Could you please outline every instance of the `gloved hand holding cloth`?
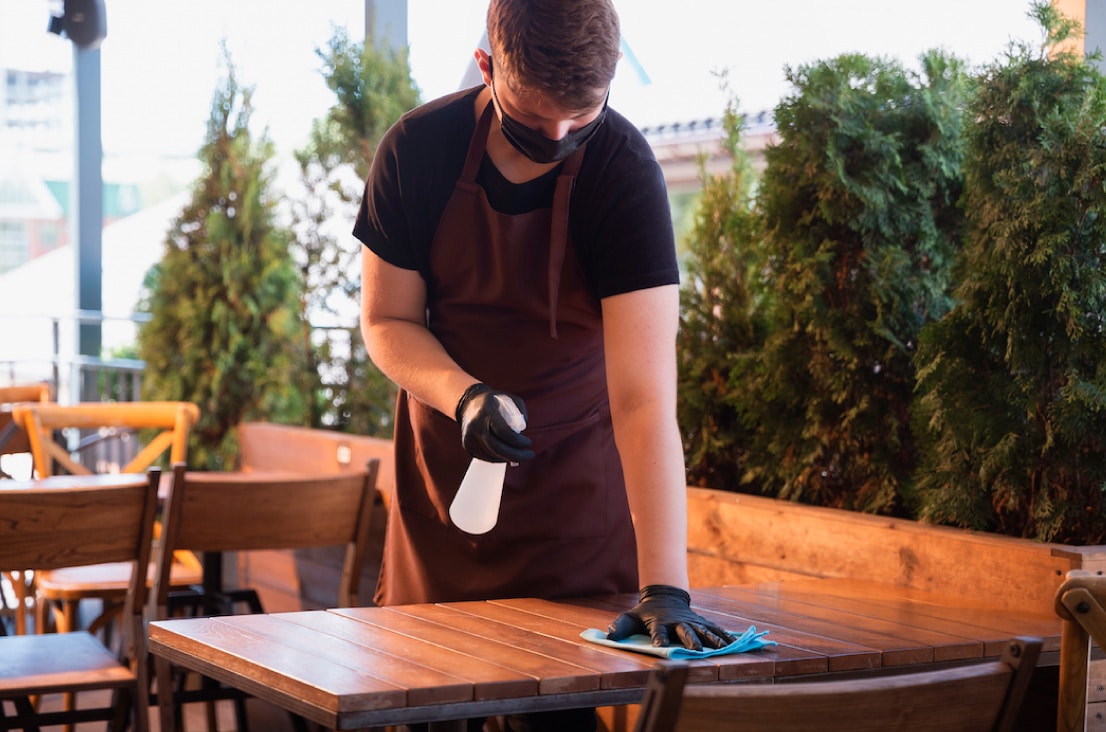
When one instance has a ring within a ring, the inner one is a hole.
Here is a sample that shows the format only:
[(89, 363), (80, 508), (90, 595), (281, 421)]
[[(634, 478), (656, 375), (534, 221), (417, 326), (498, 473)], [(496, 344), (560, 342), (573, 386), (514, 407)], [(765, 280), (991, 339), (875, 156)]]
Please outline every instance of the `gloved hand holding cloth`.
[(722, 648), (737, 640), (728, 631), (702, 617), (690, 608), (690, 594), (677, 587), (666, 585), (649, 585), (639, 590), (639, 604), (617, 617), (608, 628), (607, 639), (614, 641), (619, 641), (638, 634), (649, 635), (653, 646), (668, 646), (675, 642), (690, 650), (702, 650), (704, 646), (708, 648)]
[(455, 409), (455, 417), (461, 428), (462, 444), (469, 455), (483, 461), (496, 463), (525, 461), (534, 458), (534, 453), (530, 448), (532, 441), (520, 432), (527, 418), (526, 406), (519, 397), (503, 392), (497, 391), (482, 383), (476, 383), (465, 390)]

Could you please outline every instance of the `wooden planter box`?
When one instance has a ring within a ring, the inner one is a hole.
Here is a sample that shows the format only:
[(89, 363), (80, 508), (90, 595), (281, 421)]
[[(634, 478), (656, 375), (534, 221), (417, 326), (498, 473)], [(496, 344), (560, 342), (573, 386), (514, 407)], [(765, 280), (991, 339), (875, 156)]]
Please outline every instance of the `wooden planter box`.
[(840, 510), (803, 505), (775, 499), (689, 487), (689, 567), (694, 585), (739, 584), (815, 577), (858, 578), (957, 597), (970, 598), (990, 607), (1054, 612), (1055, 593), (1069, 569), (1106, 570), (1106, 546), (1073, 547)]

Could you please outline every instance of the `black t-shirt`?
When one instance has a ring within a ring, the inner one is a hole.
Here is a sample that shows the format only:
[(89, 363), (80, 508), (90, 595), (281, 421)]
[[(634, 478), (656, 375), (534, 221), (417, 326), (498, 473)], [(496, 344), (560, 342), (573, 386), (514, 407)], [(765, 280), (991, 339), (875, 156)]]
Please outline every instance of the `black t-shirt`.
[[(593, 294), (597, 298), (679, 282), (672, 225), (663, 176), (650, 147), (638, 130), (623, 116), (609, 108), (604, 124), (588, 143), (571, 199), (569, 233)], [(398, 267), (417, 270), (427, 278), (429, 251), (438, 223), (460, 175), (475, 123), (473, 105), (481, 86), (443, 97), (406, 113), (386, 134), (376, 152), (353, 234), (386, 262)], [(550, 205), (559, 167), (530, 182), (515, 186), (501, 176), (486, 156), (476, 181), (484, 188), (493, 207), (502, 213), (515, 214)]]

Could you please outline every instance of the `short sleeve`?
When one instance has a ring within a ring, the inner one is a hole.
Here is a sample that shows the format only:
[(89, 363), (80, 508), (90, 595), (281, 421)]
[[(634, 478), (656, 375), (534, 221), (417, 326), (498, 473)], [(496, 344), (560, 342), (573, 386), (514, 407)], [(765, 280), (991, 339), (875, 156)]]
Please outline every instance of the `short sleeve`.
[(354, 236), (378, 256), (390, 264), (405, 269), (417, 269), (417, 264), (411, 231), (405, 214), (397, 150), (401, 130), (398, 126), (392, 128), (384, 137), (374, 157), (353, 231)]

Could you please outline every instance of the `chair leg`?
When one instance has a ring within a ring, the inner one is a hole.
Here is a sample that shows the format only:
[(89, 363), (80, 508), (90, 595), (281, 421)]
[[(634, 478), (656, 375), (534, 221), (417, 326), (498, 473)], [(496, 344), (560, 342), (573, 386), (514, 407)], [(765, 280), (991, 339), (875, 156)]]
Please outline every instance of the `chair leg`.
[(235, 714), (237, 732), (248, 732), (249, 726), (247, 717), (246, 702), (245, 698), (241, 696), (237, 696), (232, 700)]
[(1086, 715), (1088, 695), (1088, 666), (1090, 658), (1090, 637), (1086, 629), (1076, 621), (1064, 620), (1061, 627), (1061, 648), (1060, 652), (1057, 721), (1057, 732), (1083, 732), (1087, 727)]
[[(210, 698), (203, 701), (205, 708), (207, 727), (208, 732), (217, 732), (218, 728), (217, 717), (217, 700)], [(219, 682), (209, 677), (201, 675), (196, 675), (201, 688), (205, 693), (209, 692), (213, 693)]]
[(128, 690), (117, 690), (113, 695), (113, 702), (112, 707), (114, 711), (113, 718), (110, 720), (108, 728), (109, 732), (127, 732), (129, 725), (129, 721), (135, 706), (134, 700)]
[(27, 571), (15, 570), (5, 573), (8, 581), (11, 586), (15, 600), (15, 605), (13, 614), (15, 635), (25, 635), (28, 630), (27, 625), (28, 615), (31, 611), (28, 607), (28, 599), (34, 599), (32, 583)]
[[(25, 720), (22, 724), (22, 729), (26, 732), (40, 732), (40, 728), (33, 720), (36, 713), (35, 706), (28, 696), (16, 697), (13, 701), (15, 708), (17, 717), (21, 717)], [(5, 729), (7, 729), (7, 725), (5, 721)], [(0, 721), (4, 721), (1, 717)]]
[(41, 598), (37, 598), (34, 607), (35, 632), (40, 634), (50, 632), (51, 612), (49, 602)]
[[(79, 626), (78, 616), (78, 603), (74, 601), (61, 601), (61, 612), (55, 614), (55, 632), (62, 633), (71, 632)], [(76, 694), (71, 692), (63, 694), (62, 709), (69, 711), (76, 708)], [(73, 732), (74, 727), (71, 723), (63, 726), (64, 732)]]
[(177, 706), (174, 702), (173, 684), (171, 667), (168, 661), (159, 657), (155, 657), (155, 673), (158, 705), (159, 723), (160, 732), (173, 732), (182, 728)]
[[(64, 693), (62, 701), (62, 709), (67, 712), (72, 711), (76, 708), (76, 693)], [(75, 726), (71, 723), (63, 724), (63, 732), (73, 732)]]

